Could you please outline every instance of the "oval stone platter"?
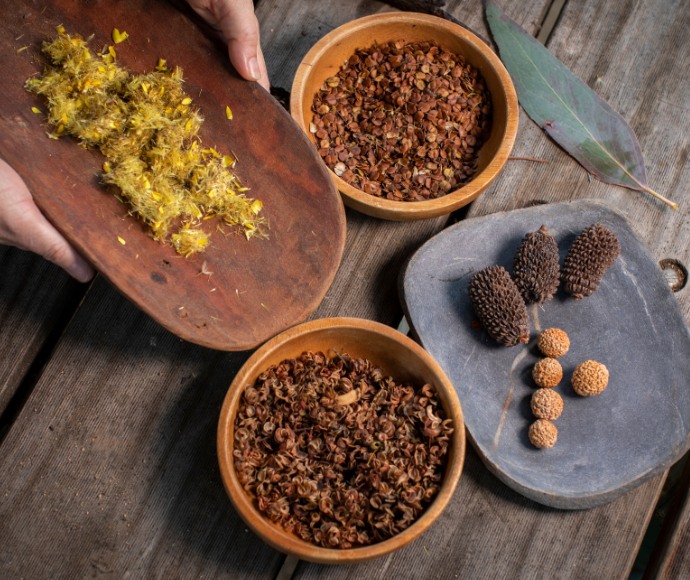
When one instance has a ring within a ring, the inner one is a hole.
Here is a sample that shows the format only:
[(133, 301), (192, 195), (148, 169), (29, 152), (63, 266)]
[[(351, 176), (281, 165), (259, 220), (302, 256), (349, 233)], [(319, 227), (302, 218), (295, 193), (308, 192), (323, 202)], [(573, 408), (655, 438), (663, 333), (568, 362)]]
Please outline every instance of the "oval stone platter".
[[(400, 282), (406, 316), (427, 351), (440, 363), (454, 385), (462, 405), (470, 440), (488, 468), (509, 487), (542, 504), (563, 509), (582, 509), (609, 502), (659, 473), (681, 457), (690, 444), (690, 334), (677, 303), (657, 263), (622, 216), (607, 205), (587, 200), (572, 203), (547, 205), (465, 220), (435, 236), (416, 252), (401, 273)], [(524, 235), (545, 225), (558, 244), (561, 262), (576, 235), (593, 223), (602, 223), (617, 235), (623, 251), (592, 296), (576, 301), (561, 289), (545, 306), (528, 305), (531, 321), (530, 343), (508, 348), (499, 345), (483, 330), (473, 330), (471, 323), (477, 318), (468, 300), (467, 285), (474, 272), (496, 263), (510, 272), (515, 251)], [(564, 412), (554, 423), (558, 429), (558, 441), (552, 449), (540, 450), (532, 446), (527, 437), (529, 425), (534, 421), (529, 402), (536, 387), (530, 372), (541, 356), (535, 344), (539, 330), (558, 326), (569, 334), (571, 347), (560, 360), (565, 378), (555, 389), (564, 399)], [(598, 396), (583, 398), (574, 393), (570, 380), (576, 365), (590, 358), (606, 365), (611, 375), (606, 390)]]
[[(93, 1), (59, 0), (37, 4), (31, 0), (0, 3), (3, 33), (0, 39), (0, 66), (2, 106), (0, 113), (0, 155), (22, 176), (43, 213), (120, 292), (170, 331), (189, 341), (221, 350), (247, 350), (306, 318), (318, 305), (337, 272), (345, 241), (345, 215), (341, 200), (315, 149), (284, 109), (259, 85), (241, 79), (228, 61), (227, 49), (216, 46), (188, 18), (164, 0)], [(137, 73), (152, 71), (160, 58), (166, 58), (169, 67), (180, 66), (184, 72), (186, 90), (206, 118), (200, 132), (203, 145), (238, 157), (236, 171), (249, 190), (247, 196), (263, 201), (263, 213), (270, 223), (269, 240), (247, 239), (241, 234), (215, 231), (215, 219), (205, 223), (212, 234), (208, 251), (185, 260), (170, 247), (154, 241), (138, 220), (128, 214), (128, 207), (115, 198), (116, 188), (106, 189), (99, 184), (104, 158), (98, 151), (82, 149), (74, 138), (48, 139), (46, 121), (47, 102), (24, 91), (24, 81), (42, 71), (41, 41), (54, 37), (58, 25), (85, 38), (95, 35), (90, 44), (94, 53), (113, 43), (110, 37), (114, 27), (129, 34), (129, 39), (115, 46), (118, 63)], [(233, 113), (233, 121), (225, 117), (228, 105)], [(33, 114), (32, 107), (40, 109), (44, 114)]]

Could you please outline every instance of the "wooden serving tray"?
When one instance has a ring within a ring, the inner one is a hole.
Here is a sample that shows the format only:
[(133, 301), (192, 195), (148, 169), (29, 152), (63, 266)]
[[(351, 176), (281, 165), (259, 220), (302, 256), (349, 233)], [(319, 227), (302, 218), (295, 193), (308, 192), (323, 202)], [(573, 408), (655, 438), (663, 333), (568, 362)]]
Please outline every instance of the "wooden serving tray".
[[(0, 3), (3, 33), (0, 37), (0, 66), (2, 105), (0, 112), (0, 155), (23, 177), (43, 213), (63, 234), (120, 292), (170, 331), (191, 342), (222, 350), (243, 350), (253, 348), (279, 332), (305, 319), (319, 305), (337, 270), (345, 242), (345, 215), (340, 197), (311, 143), (287, 114), (263, 88), (240, 78), (229, 62), (227, 51), (217, 48), (189, 19), (163, 0), (94, 1), (58, 0), (41, 4), (27, 0)], [(90, 37), (94, 52), (111, 43), (113, 28), (128, 32), (130, 39), (116, 46), (119, 64), (139, 73), (152, 71), (160, 57), (183, 68), (187, 88), (205, 119), (200, 135), (205, 146), (227, 153), (234, 151), (239, 159), (236, 170), (249, 191), (248, 196), (261, 200), (271, 228), (269, 240), (246, 240), (243, 235), (213, 233), (209, 250), (188, 260), (176, 254), (170, 246), (155, 242), (137, 219), (100, 182), (104, 158), (99, 152), (83, 150), (74, 138), (48, 139), (45, 121), (46, 101), (23, 90), (26, 79), (42, 71), (41, 41), (54, 37), (57, 25), (63, 25), (68, 33)], [(226, 105), (232, 109), (234, 120), (226, 120)], [(203, 262), (212, 275), (201, 275)], [(34, 114), (30, 108), (37, 107), (45, 114)]]
[[(622, 216), (609, 206), (592, 200), (535, 207), (466, 220), (438, 234), (416, 252), (402, 272), (400, 282), (406, 315), (425, 347), (447, 373), (460, 398), (470, 439), (487, 467), (505, 483), (523, 495), (548, 506), (566, 509), (587, 508), (609, 502), (649, 479), (679, 459), (690, 445), (690, 332), (657, 263)], [(523, 236), (544, 224), (557, 242), (562, 260), (575, 236), (592, 223), (602, 223), (619, 237), (623, 253), (607, 272), (599, 289), (590, 297), (576, 301), (562, 290), (542, 307), (528, 306), (532, 323), (530, 344), (507, 348), (499, 345), (483, 330), (473, 330), (470, 323), (477, 318), (468, 300), (467, 284), (475, 271), (497, 263), (511, 272), (513, 256)], [(558, 429), (558, 441), (551, 450), (533, 448), (526, 434), (534, 419), (529, 403), (536, 387), (531, 376), (532, 367), (542, 357), (536, 347), (537, 332), (555, 326), (567, 332), (572, 346), (560, 360), (565, 376), (555, 390), (564, 398), (564, 411), (554, 423)], [(606, 365), (611, 375), (607, 389), (598, 396), (583, 398), (574, 393), (570, 381), (575, 366), (590, 358)]]

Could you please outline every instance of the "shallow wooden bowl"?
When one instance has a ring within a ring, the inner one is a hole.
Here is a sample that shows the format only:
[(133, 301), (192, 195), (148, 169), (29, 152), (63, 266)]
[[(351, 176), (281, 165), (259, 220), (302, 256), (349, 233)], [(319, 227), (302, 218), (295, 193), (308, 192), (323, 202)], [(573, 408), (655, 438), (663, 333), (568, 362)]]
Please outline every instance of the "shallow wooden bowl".
[[(385, 555), (409, 543), (423, 533), (441, 513), (451, 498), (461, 474), (465, 453), (465, 430), (462, 412), (455, 390), (443, 371), (430, 355), (410, 339), (394, 329), (372, 321), (350, 318), (331, 318), (304, 323), (286, 331), (271, 340), (255, 352), (239, 371), (232, 383), (224, 401), (219, 422), (217, 445), (221, 474), (226, 490), (236, 510), (250, 528), (262, 539), (274, 548), (302, 559), (320, 563), (335, 564), (357, 563)], [(398, 381), (409, 381), (420, 386), (427, 383), (435, 387), (448, 417), (453, 418), (455, 430), (452, 436), (448, 462), (439, 494), (418, 520), (406, 530), (390, 539), (370, 546), (350, 549), (327, 549), (306, 542), (275, 524), (260, 513), (237, 479), (233, 459), (234, 419), (245, 386), (255, 383), (257, 377), (269, 367), (287, 358), (293, 358), (308, 350), (327, 352), (332, 349), (357, 357), (365, 357), (380, 366)]]
[(357, 49), (371, 47), (375, 42), (383, 43), (402, 39), (406, 42), (427, 41), (433, 40), (454, 53), (463, 55), (469, 63), (480, 71), (491, 94), (493, 107), (493, 125), (490, 139), (480, 149), (478, 170), (472, 181), (440, 198), (417, 202), (393, 201), (367, 194), (345, 182), (329, 170), (345, 204), (365, 214), (386, 219), (402, 221), (430, 218), (446, 214), (471, 202), (491, 184), (503, 167), (512, 149), (516, 136), (519, 116), (517, 96), (509, 74), (495, 53), (479, 38), (467, 30), (451, 22), (432, 16), (414, 13), (393, 12), (368, 16), (348, 23), (332, 31), (316, 43), (303, 59), (293, 81), (290, 105), (292, 116), (314, 143), (314, 135), (307, 130), (314, 115), (311, 109), (314, 96), (326, 79), (337, 74), (344, 63)]

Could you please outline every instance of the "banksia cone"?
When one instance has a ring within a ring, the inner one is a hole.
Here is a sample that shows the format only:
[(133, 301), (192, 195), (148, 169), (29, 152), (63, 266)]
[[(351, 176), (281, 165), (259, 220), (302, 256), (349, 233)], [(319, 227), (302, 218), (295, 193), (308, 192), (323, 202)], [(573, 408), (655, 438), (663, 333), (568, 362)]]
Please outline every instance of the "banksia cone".
[(575, 239), (566, 256), (562, 271), (562, 282), (566, 291), (576, 300), (589, 296), (597, 289), (606, 270), (613, 265), (620, 254), (620, 245), (615, 234), (607, 229), (601, 224), (593, 224)]
[(537, 303), (542, 304), (547, 300), (551, 299), (559, 284), (559, 258), (557, 245), (553, 238), (548, 235), (546, 228), (543, 224), (538, 231), (529, 233), (521, 241), (514, 258), (512, 276), (526, 303)]
[(517, 287), (503, 267), (491, 266), (476, 273), (468, 285), (468, 294), (473, 307), (484, 327), (490, 335), (498, 342), (506, 346), (513, 346), (521, 342), (527, 343), (529, 339), (529, 319), (524, 301)]

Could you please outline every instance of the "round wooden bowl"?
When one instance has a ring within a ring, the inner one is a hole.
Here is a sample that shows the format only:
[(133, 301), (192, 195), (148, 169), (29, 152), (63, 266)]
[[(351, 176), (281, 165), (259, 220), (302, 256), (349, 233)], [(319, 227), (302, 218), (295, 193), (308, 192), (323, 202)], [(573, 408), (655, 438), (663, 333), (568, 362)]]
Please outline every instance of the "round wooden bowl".
[[(423, 533), (441, 513), (451, 498), (461, 474), (465, 453), (465, 430), (462, 412), (458, 398), (452, 385), (441, 368), (429, 354), (413, 341), (394, 329), (372, 321), (352, 318), (333, 318), (313, 321), (296, 326), (275, 337), (256, 351), (243, 366), (235, 377), (225, 398), (220, 416), (217, 445), (221, 474), (226, 490), (236, 510), (248, 526), (262, 539), (274, 548), (302, 559), (320, 563), (343, 564), (362, 562), (385, 555), (409, 543)], [(327, 549), (307, 542), (272, 522), (260, 512), (237, 479), (233, 462), (234, 422), (241, 396), (246, 386), (254, 383), (257, 377), (269, 367), (288, 358), (293, 358), (308, 350), (334, 354), (332, 349), (357, 357), (367, 358), (379, 366), (397, 381), (409, 381), (420, 386), (428, 382), (435, 388), (448, 417), (453, 419), (454, 426), (446, 469), (439, 493), (415, 523), (401, 533), (387, 540), (370, 546), (347, 549)]]
[(311, 109), (314, 96), (326, 79), (336, 75), (344, 63), (357, 49), (371, 47), (375, 42), (382, 43), (398, 40), (409, 42), (434, 40), (453, 53), (463, 55), (468, 63), (478, 69), (485, 80), (491, 95), (493, 108), (493, 124), (490, 138), (482, 147), (479, 153), (478, 171), (470, 182), (440, 198), (423, 201), (394, 201), (370, 195), (348, 184), (329, 170), (333, 179), (343, 198), (344, 204), (370, 216), (392, 220), (403, 221), (435, 217), (446, 214), (471, 202), (491, 184), (503, 167), (512, 149), (517, 133), (519, 112), (517, 96), (509, 74), (495, 53), (480, 38), (458, 25), (437, 17), (416, 13), (395, 12), (368, 16), (348, 23), (332, 31), (316, 43), (303, 59), (293, 81), (290, 104), (291, 115), (314, 143), (314, 135), (307, 130), (314, 115)]

